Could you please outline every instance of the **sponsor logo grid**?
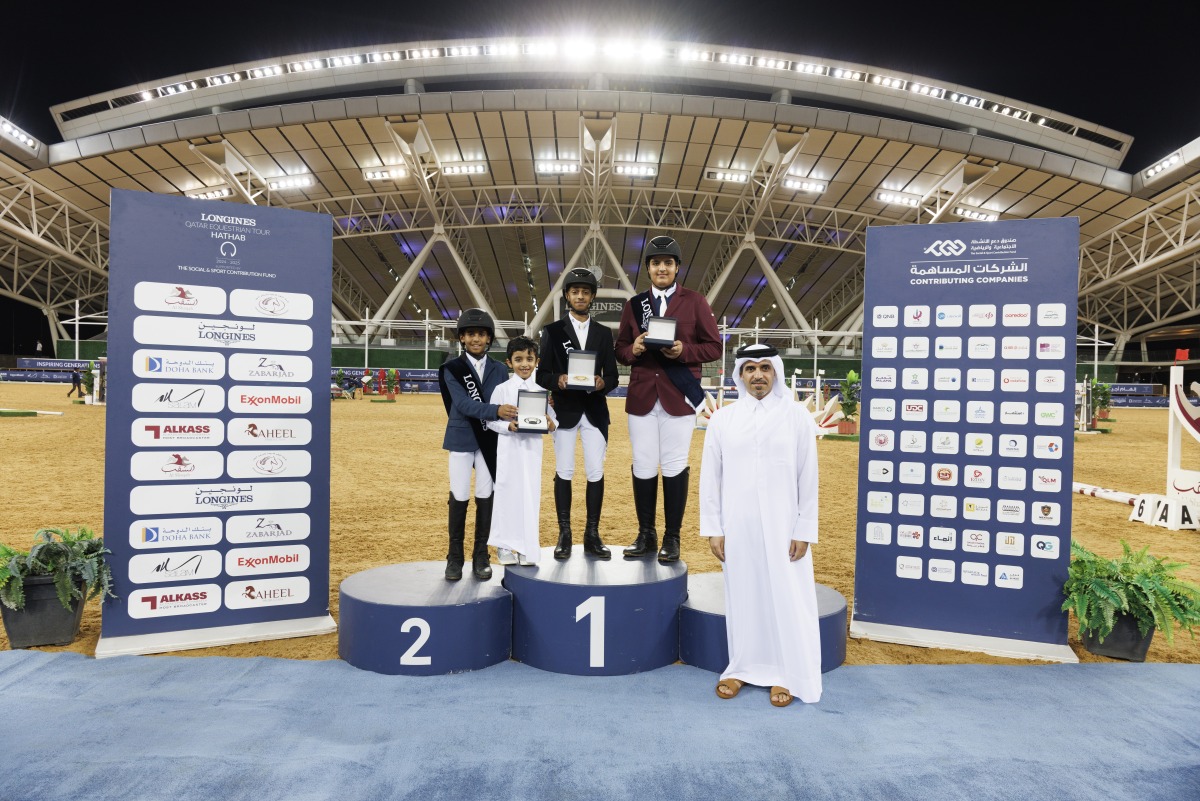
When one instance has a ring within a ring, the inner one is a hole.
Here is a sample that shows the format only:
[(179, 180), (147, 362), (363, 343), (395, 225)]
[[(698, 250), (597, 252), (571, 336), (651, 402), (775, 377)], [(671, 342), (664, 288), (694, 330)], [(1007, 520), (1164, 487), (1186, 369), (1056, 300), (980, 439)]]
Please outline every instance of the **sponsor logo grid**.
[[(957, 235), (953, 249), (943, 242), (906, 251), (903, 272), (918, 279), (890, 283), (883, 279), (867, 288), (864, 353), (861, 428), (859, 559), (870, 558), (882, 574), (905, 582), (1017, 592), (1028, 586), (1024, 573), (1054, 561), (1064, 569), (1069, 555), (1069, 531), (1073, 353), (1064, 332), (1073, 331), (1075, 276), (1056, 276), (1032, 258), (981, 259), (975, 252), (978, 237)], [(886, 343), (873, 348), (875, 330), (885, 326)], [(1012, 289), (995, 277), (980, 285), (981, 276), (1013, 277)], [(956, 287), (957, 276), (974, 276), (975, 281)]]
[[(310, 448), (328, 444), (328, 417), (314, 411), (314, 397), (329, 366), (329, 350), (321, 345), (313, 309), (327, 307), (321, 280), (320, 236), (312, 237), (313, 221), (304, 220), (305, 234), (287, 238), (285, 222), (271, 239), (260, 209), (254, 219), (234, 217), (182, 224), (168, 246), (143, 244), (137, 232), (156, 226), (174, 231), (180, 225), (172, 212), (143, 206), (164, 201), (139, 199), (118, 205), (139, 208), (135, 220), (124, 219), (125, 257), (141, 261), (112, 283), (117, 296), (110, 334), (110, 373), (113, 387), (127, 386), (124, 397), (110, 391), (109, 452), (125, 453), (122, 495), (105, 497), (115, 518), (127, 520), (128, 540), (114, 556), (131, 586), (118, 604), (131, 621), (202, 615), (228, 625), (258, 619), (227, 615), (229, 611), (304, 604), (311, 597), (309, 567), (327, 570), (329, 552), (321, 540), (319, 552), (306, 543), (314, 532), (311, 511), (324, 518), (328, 501), (313, 504), (315, 496), (326, 493), (327, 460), (314, 458)], [(111, 626), (113, 636), (213, 625), (208, 622), (164, 622), (148, 630), (120, 621)], [(284, 263), (302, 274), (263, 273)], [(318, 572), (314, 581), (322, 593), (328, 581)], [(199, 217), (194, 206), (183, 214)]]

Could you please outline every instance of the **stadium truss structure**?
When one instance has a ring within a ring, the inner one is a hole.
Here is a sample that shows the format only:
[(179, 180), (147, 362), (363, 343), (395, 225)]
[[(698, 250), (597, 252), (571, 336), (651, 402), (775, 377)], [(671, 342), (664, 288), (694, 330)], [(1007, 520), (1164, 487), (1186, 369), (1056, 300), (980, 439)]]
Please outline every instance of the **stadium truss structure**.
[(1134, 174), (1120, 170), (1132, 138), (1087, 121), (981, 90), (864, 65), (713, 45), (533, 38), (403, 43), (381, 48), (310, 53), (176, 76), (52, 107), (63, 141), (42, 144), (10, 120), (0, 120), (0, 294), (44, 309), (56, 337), (67, 338), (64, 315), (106, 311), (109, 190), (114, 187), (285, 207), (331, 215), (334, 232), (332, 332), (354, 342), (423, 320), (448, 321), (468, 306), (486, 307), (506, 329), (538, 329), (553, 312), (563, 273), (577, 264), (601, 269), (605, 287), (632, 292), (640, 280), (640, 253), (647, 236), (670, 232), (684, 248), (683, 283), (706, 294), (719, 319), (732, 328), (772, 328), (821, 353), (847, 353), (861, 330), (865, 236), (870, 225), (1072, 216), (1080, 218), (1080, 325), (1110, 340), (1109, 361), (1138, 339), (1197, 315), (1199, 139)]

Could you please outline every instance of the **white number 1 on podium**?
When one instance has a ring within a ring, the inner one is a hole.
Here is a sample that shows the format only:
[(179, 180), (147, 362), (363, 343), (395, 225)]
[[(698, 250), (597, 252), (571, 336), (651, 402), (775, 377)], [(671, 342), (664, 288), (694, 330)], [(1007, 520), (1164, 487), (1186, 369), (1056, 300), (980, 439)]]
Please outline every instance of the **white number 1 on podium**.
[(590, 616), (589, 627), (590, 638), (589, 645), (589, 667), (600, 668), (604, 667), (604, 643), (605, 611), (604, 596), (592, 596), (577, 606), (576, 611), (576, 623)]

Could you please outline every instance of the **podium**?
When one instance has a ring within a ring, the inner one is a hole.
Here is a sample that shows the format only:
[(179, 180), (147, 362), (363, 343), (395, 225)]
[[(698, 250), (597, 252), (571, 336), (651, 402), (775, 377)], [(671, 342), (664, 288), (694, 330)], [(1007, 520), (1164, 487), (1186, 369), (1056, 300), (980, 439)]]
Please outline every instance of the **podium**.
[(652, 558), (633, 560), (615, 558), (608, 562), (586, 556), (578, 546), (568, 560), (555, 561), (550, 547), (541, 549), (540, 563), (535, 567), (512, 567), (505, 572), (503, 584), (513, 596), (512, 655), (515, 660), (547, 671), (577, 675), (623, 675), (655, 669), (676, 662), (679, 654), (678, 610), (687, 593), (687, 569), (683, 561), (664, 566)]
[(512, 630), (512, 596), (501, 585), (505, 569), (496, 565), (492, 580), (484, 582), (474, 579), (468, 570), (463, 579), (451, 583), (444, 579), (445, 562), (418, 562), (389, 565), (364, 571), (347, 577), (340, 585), (339, 657), (355, 667), (379, 673), (397, 675), (435, 675), (477, 670), (509, 659)]
[[(729, 663), (728, 646), (726, 634), (725, 603), (723, 575), (719, 571), (688, 576), (688, 597), (680, 609), (680, 659), (685, 663), (718, 673), (724, 672)], [(821, 669), (824, 674), (845, 662), (847, 639), (847, 603), (842, 595), (828, 586), (818, 583), (816, 588), (821, 646)]]

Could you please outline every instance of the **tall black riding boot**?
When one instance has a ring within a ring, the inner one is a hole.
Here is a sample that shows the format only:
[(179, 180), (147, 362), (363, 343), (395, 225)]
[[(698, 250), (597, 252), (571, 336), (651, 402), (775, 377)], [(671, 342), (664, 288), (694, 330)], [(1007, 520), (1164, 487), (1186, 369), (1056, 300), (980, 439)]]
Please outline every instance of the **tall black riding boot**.
[(554, 480), (554, 498), (556, 514), (559, 528), (559, 539), (553, 553), (555, 559), (560, 560), (568, 559), (572, 553), (573, 535), (570, 521), (572, 497), (572, 480), (562, 478), (556, 474)]
[(448, 499), (449, 513), (449, 547), (445, 572), (445, 580), (456, 581), (461, 579), (464, 560), (465, 523), (468, 505), (469, 501), (457, 501), (451, 492)]
[(690, 468), (685, 468), (681, 473), (671, 477), (663, 476), (664, 524), (663, 546), (658, 555), (658, 561), (665, 564), (678, 561), (680, 556), (680, 531), (687, 502)]
[(472, 560), (473, 564), (473, 573), (476, 579), (487, 580), (492, 577), (488, 548), (494, 496), (490, 496), (486, 498), (475, 498), (476, 510)]
[(657, 498), (658, 476), (642, 479), (633, 475), (633, 485), (635, 508), (639, 527), (636, 540), (632, 545), (624, 549), (623, 554), (624, 558), (638, 558), (654, 554), (658, 546), (658, 539), (655, 527), (655, 518), (657, 510)]
[(611, 552), (603, 543), (598, 530), (602, 507), (604, 491), (604, 481), (603, 477), (596, 481), (589, 481), (586, 486), (586, 524), (584, 536), (584, 548), (586, 553), (597, 558), (606, 560), (611, 558)]

